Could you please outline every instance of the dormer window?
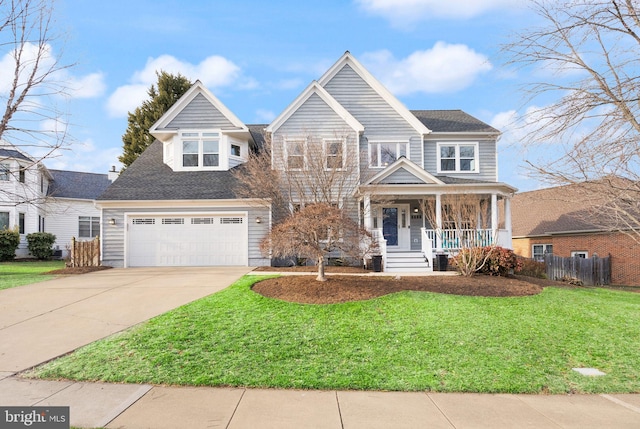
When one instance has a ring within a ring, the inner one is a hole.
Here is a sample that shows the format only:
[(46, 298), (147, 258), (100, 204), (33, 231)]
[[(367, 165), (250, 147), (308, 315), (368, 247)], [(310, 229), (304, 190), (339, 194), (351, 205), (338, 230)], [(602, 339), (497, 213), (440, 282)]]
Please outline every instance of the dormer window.
[(186, 132), (181, 133), (182, 143), (182, 167), (218, 167), (220, 162), (219, 158), (220, 154), (219, 150), (220, 144), (220, 133), (216, 132)]

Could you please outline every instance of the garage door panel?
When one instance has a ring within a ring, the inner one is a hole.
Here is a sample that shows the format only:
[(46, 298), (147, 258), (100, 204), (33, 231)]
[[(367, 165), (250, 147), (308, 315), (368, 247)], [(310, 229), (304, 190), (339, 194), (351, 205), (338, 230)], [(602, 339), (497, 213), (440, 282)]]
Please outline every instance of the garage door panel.
[(196, 266), (237, 265), (246, 266), (248, 262), (248, 228), (245, 216), (213, 214), (204, 216), (149, 215), (131, 217), (128, 222), (127, 254), (128, 266)]

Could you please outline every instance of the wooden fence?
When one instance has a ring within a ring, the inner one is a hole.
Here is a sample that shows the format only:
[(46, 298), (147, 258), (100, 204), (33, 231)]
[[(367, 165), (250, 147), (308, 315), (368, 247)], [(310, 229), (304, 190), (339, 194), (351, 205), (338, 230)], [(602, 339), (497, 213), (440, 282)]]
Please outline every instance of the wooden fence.
[(77, 267), (100, 266), (100, 240), (98, 236), (94, 240), (88, 241), (76, 241), (76, 239), (72, 237), (70, 252), (70, 260), (68, 263), (68, 267)]
[(611, 283), (611, 256), (602, 258), (595, 256), (591, 258), (567, 257), (559, 257), (548, 253), (545, 257), (546, 274), (548, 278), (553, 280), (568, 279), (577, 280), (581, 281), (583, 285), (606, 285)]

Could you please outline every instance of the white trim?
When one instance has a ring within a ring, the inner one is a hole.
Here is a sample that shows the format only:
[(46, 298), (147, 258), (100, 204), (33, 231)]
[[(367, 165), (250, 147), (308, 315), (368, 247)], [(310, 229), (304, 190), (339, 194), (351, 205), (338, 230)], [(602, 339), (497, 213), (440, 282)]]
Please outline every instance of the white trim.
[[(480, 173), (479, 146), (479, 142), (451, 141), (444, 142), (438, 141), (436, 144), (436, 152), (437, 172), (440, 173), (449, 174), (453, 173), (474, 174)], [(441, 146), (455, 146), (455, 170), (442, 170), (441, 165)], [(460, 154), (460, 146), (474, 146), (474, 163), (475, 168), (472, 170), (460, 170), (460, 163), (461, 159)]]
[(317, 81), (313, 81), (282, 113), (267, 126), (266, 131), (272, 133), (276, 132), (313, 94), (317, 95), (356, 132), (364, 132), (364, 126), (327, 92), (323, 87), (319, 85)]
[(136, 208), (140, 209), (145, 208), (155, 208), (165, 210), (169, 207), (174, 208), (225, 208), (227, 207), (232, 208), (257, 207), (255, 206), (266, 207), (270, 205), (270, 201), (266, 199), (232, 199), (206, 200), (201, 200), (108, 200), (96, 201), (96, 207), (101, 209)]
[(318, 81), (321, 86), (323, 87), (342, 70), (345, 65), (348, 65), (403, 118), (421, 135), (431, 133), (431, 131), (414, 115), (385, 87), (353, 57), (348, 50), (343, 55), (333, 66), (328, 69)]

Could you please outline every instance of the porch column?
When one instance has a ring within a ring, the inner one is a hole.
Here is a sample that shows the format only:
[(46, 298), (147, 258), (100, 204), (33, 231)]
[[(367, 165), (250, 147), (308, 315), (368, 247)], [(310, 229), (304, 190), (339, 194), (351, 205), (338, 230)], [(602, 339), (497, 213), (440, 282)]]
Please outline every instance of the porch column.
[(435, 206), (436, 218), (436, 248), (438, 251), (442, 251), (442, 217), (441, 198), (441, 194), (436, 194)]
[(497, 194), (491, 194), (491, 219), (492, 239), (495, 243), (498, 238), (498, 215)]
[(367, 231), (371, 231), (372, 227), (371, 210), (371, 206), (370, 195), (365, 193), (364, 198), (363, 216), (364, 222), (364, 226)]
[(507, 231), (507, 236), (509, 246), (507, 247), (512, 248), (512, 230), (511, 207), (511, 197), (509, 196), (504, 199), (505, 222), (505, 227)]

